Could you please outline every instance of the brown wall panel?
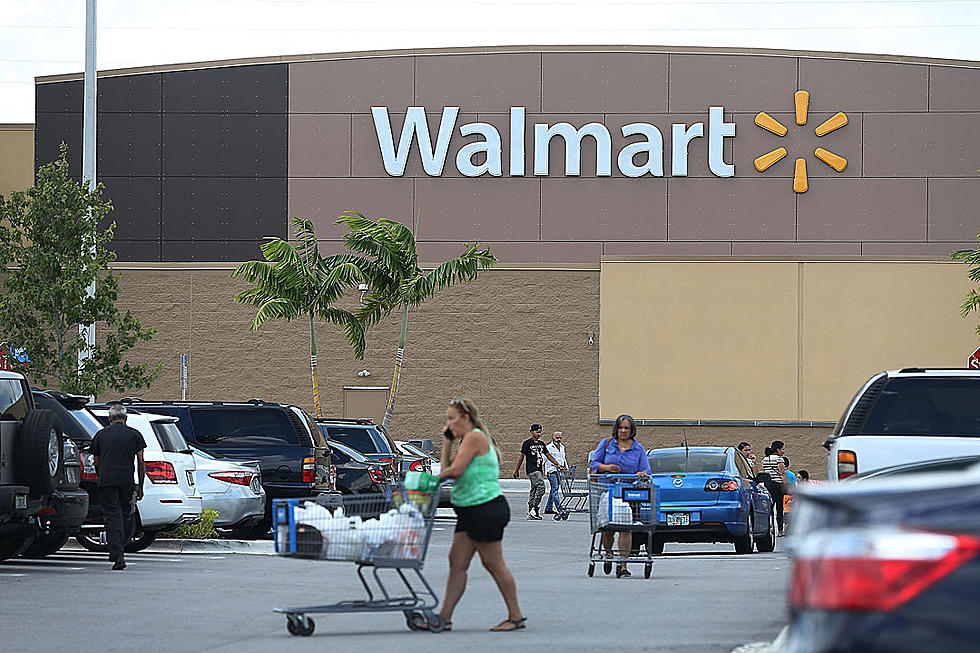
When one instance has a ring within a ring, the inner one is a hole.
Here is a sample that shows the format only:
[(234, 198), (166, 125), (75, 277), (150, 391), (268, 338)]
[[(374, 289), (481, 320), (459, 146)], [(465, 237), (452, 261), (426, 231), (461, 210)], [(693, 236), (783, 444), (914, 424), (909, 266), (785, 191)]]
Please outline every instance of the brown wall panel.
[(371, 106), (388, 106), (392, 112), (414, 104), (414, 57), (375, 57), (289, 64), (289, 100), (288, 105), (290, 113), (348, 113), (370, 111)]
[(408, 179), (289, 179), (288, 215), (313, 220), (319, 240), (339, 239), (345, 231), (333, 224), (339, 215), (348, 210), (358, 210), (370, 218), (386, 217), (411, 226), (413, 213), (412, 180)]
[(668, 183), (668, 233), (671, 240), (795, 240), (795, 200), (791, 186), (783, 179), (737, 179), (671, 179)]
[(459, 106), (462, 111), (508, 112), (511, 106), (522, 106), (535, 111), (540, 104), (541, 55), (537, 53), (526, 53), (511, 54), (500, 53), (496, 54), (473, 54), (417, 57), (415, 83), (416, 105), (438, 110), (445, 106)]
[(906, 114), (869, 114), (864, 117), (864, 174), (873, 177), (930, 177), (935, 176), (976, 177), (977, 161), (976, 143), (980, 141), (980, 113), (964, 114), (932, 113), (910, 113)]
[(603, 252), (605, 256), (728, 256), (731, 252), (732, 243), (727, 241), (713, 242), (703, 241), (695, 242), (675, 241), (666, 242), (606, 242), (603, 246)]
[(846, 60), (799, 58), (800, 89), (810, 91), (809, 105), (812, 111), (835, 113), (839, 111), (850, 112), (882, 112), (925, 111), (928, 107), (928, 66), (922, 65)]
[(931, 179), (928, 183), (929, 210), (928, 215), (928, 240), (943, 241), (968, 240), (977, 237), (980, 226), (980, 179)]
[[(602, 243), (596, 242), (516, 242), (510, 241), (484, 242), (479, 244), (489, 246), (491, 251), (501, 264), (514, 263), (577, 264), (595, 263), (602, 255)], [(461, 243), (449, 242), (420, 242), (418, 248), (420, 261), (430, 264), (438, 264), (453, 257), (459, 256), (463, 250)]]
[(930, 81), (929, 110), (934, 111), (980, 111), (980, 70), (973, 68), (968, 68), (937, 66), (930, 66)]
[(670, 111), (706, 112), (709, 106), (723, 106), (726, 111), (784, 111), (793, 109), (793, 95), (796, 90), (796, 59), (792, 57), (770, 57), (743, 55), (711, 55), (671, 54), (670, 59)]
[(442, 239), (456, 241), (534, 241), (539, 239), (540, 224), (538, 200), (539, 181), (535, 179), (503, 178), (489, 183), (468, 179), (419, 179), (416, 183), (416, 204), (420, 217), (419, 238), (430, 240)]
[(794, 243), (772, 242), (733, 242), (732, 247), (732, 256), (790, 256), (795, 257), (852, 256), (861, 255), (861, 243), (856, 242), (844, 243), (826, 242)]
[(665, 113), (667, 109), (668, 56), (664, 54), (618, 53), (573, 53), (543, 54), (542, 112), (564, 112), (571, 106), (582, 112), (615, 113)]
[(637, 180), (627, 179), (542, 179), (541, 194), (541, 236), (543, 240), (653, 241), (666, 239), (666, 180), (649, 178)]
[(351, 116), (343, 114), (290, 114), (288, 122), (288, 177), (349, 177), (351, 172)]
[(902, 241), (925, 241), (927, 188), (924, 180), (850, 179), (825, 180), (826, 188), (814, 188), (815, 192), (799, 198), (798, 207), (799, 230), (797, 235), (801, 241), (846, 241), (879, 240)]

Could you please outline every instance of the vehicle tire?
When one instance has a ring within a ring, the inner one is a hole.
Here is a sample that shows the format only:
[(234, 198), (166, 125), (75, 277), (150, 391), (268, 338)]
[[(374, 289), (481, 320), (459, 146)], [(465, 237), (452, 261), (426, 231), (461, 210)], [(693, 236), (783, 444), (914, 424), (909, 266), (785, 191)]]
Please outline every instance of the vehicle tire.
[(158, 532), (156, 531), (137, 531), (129, 543), (125, 545), (124, 550), (127, 553), (133, 553), (141, 551), (152, 545), (157, 538)]
[(35, 496), (50, 493), (57, 487), (64, 463), (62, 454), (64, 437), (59, 419), (53, 411), (45, 409), (38, 409), (28, 412), (21, 426), (17, 441), (18, 476), (21, 483), (29, 486), (31, 495)]
[[(158, 535), (158, 531), (144, 531), (139, 520), (139, 514), (137, 510), (135, 530), (132, 539), (124, 547), (125, 553), (133, 553), (138, 552), (148, 547), (154, 542)], [(81, 546), (89, 551), (101, 553), (108, 552), (108, 545), (102, 543), (104, 530), (89, 530), (81, 529), (74, 537)]]
[(15, 557), (29, 548), (34, 539), (34, 534), (21, 537), (15, 537), (4, 541), (0, 541), (0, 561)]
[(240, 537), (236, 539), (256, 540), (270, 537), (272, 525), (272, 518), (269, 516), (263, 518), (253, 526), (246, 529), (241, 529)]
[(776, 537), (775, 515), (773, 510), (770, 510), (767, 532), (765, 536), (756, 539), (756, 549), (760, 552), (768, 553), (773, 551), (775, 547)]
[(754, 553), (755, 548), (754, 531), (754, 520), (751, 512), (747, 519), (746, 526), (746, 532), (744, 536), (736, 537), (733, 542), (736, 554), (749, 554)]
[(56, 552), (62, 548), (67, 541), (70, 535), (68, 529), (54, 530), (47, 534), (39, 534), (34, 538), (33, 542), (21, 555), (26, 558), (34, 559), (43, 558)]
[(80, 530), (74, 537), (78, 544), (89, 551), (102, 553), (108, 551), (108, 546), (100, 541), (102, 531), (90, 530)]

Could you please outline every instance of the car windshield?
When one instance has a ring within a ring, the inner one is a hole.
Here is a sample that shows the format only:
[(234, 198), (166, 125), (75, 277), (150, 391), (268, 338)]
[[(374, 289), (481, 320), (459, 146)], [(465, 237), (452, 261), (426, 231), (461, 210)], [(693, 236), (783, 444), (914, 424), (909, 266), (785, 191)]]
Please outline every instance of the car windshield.
[(188, 453), (190, 450), (187, 443), (180, 432), (175, 423), (155, 422), (151, 422), (152, 428), (160, 444), (162, 450), (166, 452), (177, 453)]
[(649, 458), (652, 473), (686, 473), (709, 472), (721, 472), (725, 470), (727, 455), (723, 452), (681, 452), (659, 453), (655, 451), (650, 453)]
[(942, 377), (907, 377), (891, 379), (882, 390), (860, 430), (861, 435), (899, 435), (980, 437), (980, 377), (964, 378)]

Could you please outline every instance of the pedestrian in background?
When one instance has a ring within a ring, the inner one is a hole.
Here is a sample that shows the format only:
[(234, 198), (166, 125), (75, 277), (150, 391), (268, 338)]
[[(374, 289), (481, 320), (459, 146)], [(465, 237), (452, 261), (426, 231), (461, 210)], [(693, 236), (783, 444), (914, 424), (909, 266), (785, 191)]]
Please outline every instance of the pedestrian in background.
[(559, 471), (567, 471), (566, 452), (562, 442), (563, 435), (562, 431), (554, 431), (551, 442), (545, 447), (550, 457), (545, 460), (545, 470), (550, 486), (550, 493), (545, 508), (545, 514), (556, 514), (561, 512), (561, 502), (559, 494)]
[[(635, 441), (636, 430), (635, 421), (630, 415), (619, 415), (614, 425), (612, 436), (602, 440), (591, 457), (590, 468), (592, 472), (598, 474), (610, 473), (615, 474), (649, 475), (651, 470), (645, 449)], [(631, 532), (621, 530), (618, 534), (618, 544), (621, 557), (629, 557), (633, 538)], [(603, 532), (601, 544), (611, 558), (614, 532)], [(616, 571), (617, 578), (632, 576), (624, 561)], [(604, 573), (610, 573), (612, 562), (604, 562)]]
[(788, 482), (785, 469), (785, 463), (783, 459), (784, 445), (783, 441), (775, 440), (765, 450), (765, 456), (763, 460), (763, 471), (768, 475), (764, 483), (772, 498), (776, 508), (777, 524), (779, 537), (784, 535), (784, 524), (783, 499)]
[(743, 441), (738, 444), (737, 448), (743, 455), (745, 457), (750, 468), (754, 469), (755, 459), (755, 455), (752, 451), (750, 443)]
[[(540, 504), (545, 493), (544, 468), (544, 461), (551, 456), (541, 438), (543, 428), (540, 424), (535, 423), (530, 426), (530, 437), (522, 443), (521, 453), (514, 473), (512, 478), (518, 478), (522, 461), (525, 462), (525, 471), (530, 483), (527, 520), (539, 520), (543, 519), (540, 513)], [(553, 458), (551, 463), (556, 464)]]
[[(454, 610), (466, 589), (468, 568), (474, 554), (478, 552), (483, 565), (492, 576), (506, 604), (509, 617), (489, 630), (498, 632), (524, 629), (527, 622), (519, 607), (515, 580), (503, 557), (502, 546), (503, 532), (510, 519), (509, 505), (501, 492), (499, 480), (499, 458), (496, 449), (476, 406), (469, 400), (460, 398), (453, 401), (447, 409), (440, 473), (440, 479), (455, 479), (451, 492), (451, 501), (458, 518), (449, 556), (449, 575), (441, 613), (447, 630), (452, 630), (452, 618)], [(451, 455), (453, 441), (460, 443), (455, 455)]]
[[(111, 403), (108, 409), (109, 425), (95, 434), (91, 447), (98, 478), (98, 488), (109, 551), (109, 560), (113, 562), (112, 570), (124, 570), (126, 566), (124, 555), (124, 546), (133, 537), (135, 504), (143, 497), (143, 485), (146, 473), (143, 451), (146, 447), (145, 441), (140, 432), (126, 425), (127, 411), (121, 403)], [(138, 481), (134, 488), (134, 478), (138, 470)]]

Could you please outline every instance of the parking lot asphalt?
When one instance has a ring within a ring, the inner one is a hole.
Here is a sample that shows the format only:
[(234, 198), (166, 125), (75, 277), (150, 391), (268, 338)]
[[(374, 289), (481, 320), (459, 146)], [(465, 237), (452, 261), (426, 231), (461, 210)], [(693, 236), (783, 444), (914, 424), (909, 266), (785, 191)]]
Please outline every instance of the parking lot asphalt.
[[(638, 650), (727, 652), (746, 643), (772, 641), (785, 621), (785, 586), (790, 562), (783, 552), (735, 556), (730, 545), (668, 545), (664, 555), (655, 558), (652, 578), (646, 581), (639, 572), (629, 579), (586, 574), (590, 536), (587, 514), (573, 514), (567, 522), (524, 520), (524, 498), (510, 496), (514, 518), (505, 535), (505, 555), (516, 577), (528, 629), (515, 633), (490, 633), (486, 629), (505, 618), (504, 606), (489, 575), (474, 561), (467, 591), (457, 610), (452, 633), (409, 632), (402, 614), (314, 615), (316, 630), (311, 638), (293, 637), (286, 632), (284, 617), (271, 611), (276, 606), (315, 605), (362, 597), (355, 564), (212, 552), (196, 555), (160, 552), (127, 555), (128, 570), (114, 573), (102, 554), (66, 550), (41, 561), (17, 559), (0, 563), (1, 606), (0, 637), (5, 653), (76, 648), (81, 636), (89, 647), (105, 651), (159, 650), (174, 653), (196, 651), (322, 651), (325, 647), (339, 651), (372, 650), (397, 646), (400, 651), (430, 651), (450, 646), (476, 651), (499, 651), (501, 646), (593, 652), (604, 648), (625, 647)], [(447, 572), (446, 557), (454, 528), (452, 519), (437, 519), (423, 573), (441, 598)], [(38, 623), (44, 623), (44, 636), (39, 638)]]

